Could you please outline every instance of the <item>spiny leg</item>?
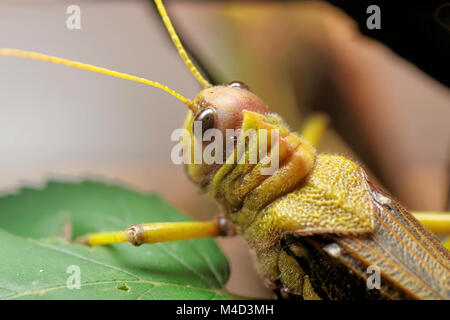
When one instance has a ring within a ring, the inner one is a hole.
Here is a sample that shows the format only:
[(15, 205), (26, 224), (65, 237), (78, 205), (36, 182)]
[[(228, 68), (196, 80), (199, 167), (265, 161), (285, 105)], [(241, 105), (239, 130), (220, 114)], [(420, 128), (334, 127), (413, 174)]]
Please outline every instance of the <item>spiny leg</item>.
[[(414, 212), (413, 215), (429, 230), (434, 233), (439, 234), (445, 234), (450, 235), (450, 212)], [(450, 251), (450, 236), (443, 240), (443, 244), (446, 249)]]
[(219, 218), (212, 221), (200, 222), (161, 222), (141, 224), (134, 225), (122, 231), (114, 232), (104, 232), (87, 234), (77, 239), (76, 243), (84, 244), (89, 246), (104, 245), (115, 243), (129, 242), (137, 246), (146, 243), (152, 243), (174, 241), (186, 240), (207, 237), (225, 236), (231, 234), (231, 230), (228, 221), (220, 216)]
[(314, 148), (318, 146), (326, 131), (329, 123), (329, 118), (326, 114), (320, 113), (314, 113), (307, 118), (300, 133), (301, 137), (311, 144)]
[(450, 236), (448, 237), (445, 239), (444, 238), (443, 245), (446, 249), (450, 251)]
[(450, 234), (450, 212), (413, 212), (413, 215), (429, 230), (434, 233), (439, 234)]

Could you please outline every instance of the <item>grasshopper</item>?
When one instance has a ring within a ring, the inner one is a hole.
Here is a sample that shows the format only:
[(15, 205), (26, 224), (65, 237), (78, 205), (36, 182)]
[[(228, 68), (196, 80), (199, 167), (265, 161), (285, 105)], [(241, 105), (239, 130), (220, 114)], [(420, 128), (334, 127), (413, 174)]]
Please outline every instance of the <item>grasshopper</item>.
[[(0, 55), (28, 58), (66, 65), (147, 84), (162, 89), (184, 103), (189, 109), (184, 125), (182, 140), (187, 175), (194, 184), (217, 200), (224, 212), (212, 221), (138, 224), (118, 232), (94, 233), (79, 238), (77, 242), (92, 246), (128, 242), (138, 245), (167, 241), (175, 241), (205, 237), (240, 235), (247, 241), (254, 255), (256, 267), (268, 286), (281, 298), (320, 299), (450, 299), (450, 254), (434, 235), (421, 224), (419, 220), (432, 230), (446, 233), (450, 232), (448, 215), (433, 214), (412, 215), (387, 193), (376, 186), (359, 165), (344, 157), (317, 153), (315, 148), (326, 126), (326, 121), (320, 116), (311, 118), (302, 134), (291, 132), (281, 117), (270, 112), (265, 103), (242, 82), (234, 81), (226, 85), (210, 85), (190, 59), (174, 29), (161, 0), (155, 0), (160, 15), (181, 57), (194, 76), (204, 87), (194, 99), (190, 100), (166, 86), (154, 81), (74, 61), (17, 49), (0, 49)], [(204, 137), (213, 128), (223, 135), (214, 139), (218, 146), (231, 145), (231, 152), (225, 156), (219, 155), (224, 161), (220, 163), (211, 163), (204, 160), (195, 161), (195, 146), (209, 147), (213, 142), (212, 138), (206, 142)], [(379, 272), (381, 283), (370, 285), (372, 271)], [(223, 139), (229, 129), (237, 130), (238, 135)], [(279, 165), (269, 174), (264, 173), (275, 161)], [(249, 161), (253, 150), (257, 150), (255, 163)], [(263, 144), (267, 147), (265, 153), (258, 152)], [(251, 130), (258, 134), (251, 136), (245, 134)]]

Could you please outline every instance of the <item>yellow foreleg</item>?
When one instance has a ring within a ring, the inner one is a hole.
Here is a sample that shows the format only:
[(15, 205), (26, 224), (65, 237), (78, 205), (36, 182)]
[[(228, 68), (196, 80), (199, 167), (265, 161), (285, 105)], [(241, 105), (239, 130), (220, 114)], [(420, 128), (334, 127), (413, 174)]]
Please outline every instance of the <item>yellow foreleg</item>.
[(329, 119), (327, 115), (321, 113), (317, 113), (312, 115), (307, 118), (303, 127), (300, 134), (302, 137), (304, 139), (312, 145), (315, 149), (319, 144), (326, 131), (329, 121)]
[(139, 245), (145, 243), (154, 243), (161, 242), (185, 240), (206, 237), (212, 237), (220, 235), (220, 229), (217, 221), (210, 221), (208, 222), (164, 222), (158, 223), (138, 224), (130, 227), (123, 231), (102, 233), (94, 233), (86, 235), (76, 240), (76, 242), (91, 246), (100, 245), (105, 245), (115, 243), (131, 242), (135, 245)]
[(413, 212), (414, 216), (429, 230), (434, 233), (441, 234), (450, 234), (450, 212)]

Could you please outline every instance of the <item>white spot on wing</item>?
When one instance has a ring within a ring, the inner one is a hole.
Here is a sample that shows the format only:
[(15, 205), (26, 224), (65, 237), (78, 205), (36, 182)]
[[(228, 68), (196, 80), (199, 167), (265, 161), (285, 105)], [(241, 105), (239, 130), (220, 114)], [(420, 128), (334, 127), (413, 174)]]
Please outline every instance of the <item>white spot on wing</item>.
[(333, 257), (337, 257), (340, 256), (341, 252), (341, 249), (339, 245), (335, 243), (331, 243), (323, 247), (323, 250), (329, 254), (329, 255)]

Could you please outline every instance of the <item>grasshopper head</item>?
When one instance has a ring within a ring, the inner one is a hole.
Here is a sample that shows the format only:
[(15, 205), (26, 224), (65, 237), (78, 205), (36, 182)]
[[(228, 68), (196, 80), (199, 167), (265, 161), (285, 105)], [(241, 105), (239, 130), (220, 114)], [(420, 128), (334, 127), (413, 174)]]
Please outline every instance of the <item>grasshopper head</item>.
[(184, 126), (185, 134), (183, 137), (184, 150), (191, 150), (186, 168), (188, 175), (192, 181), (202, 186), (208, 183), (212, 179), (215, 172), (220, 168), (221, 164), (215, 163), (206, 163), (202, 156), (199, 163), (194, 158), (194, 148), (195, 144), (201, 145), (203, 150), (210, 144), (214, 142), (218, 143), (217, 139), (218, 135), (209, 136), (214, 130), (222, 136), (223, 157), (225, 157), (226, 143), (235, 143), (236, 137), (230, 137), (231, 141), (226, 141), (227, 133), (227, 129), (231, 129), (236, 130), (241, 128), (244, 110), (246, 110), (264, 114), (268, 113), (268, 108), (261, 99), (251, 92), (245, 83), (234, 81), (225, 86), (216, 86), (204, 89), (194, 98), (193, 103), (196, 108), (195, 112), (190, 111), (186, 118)]

